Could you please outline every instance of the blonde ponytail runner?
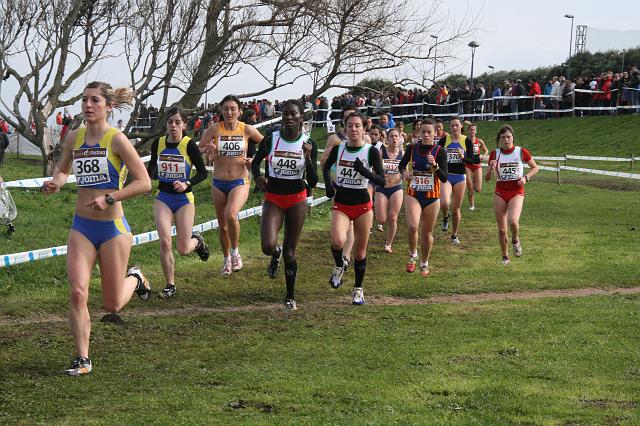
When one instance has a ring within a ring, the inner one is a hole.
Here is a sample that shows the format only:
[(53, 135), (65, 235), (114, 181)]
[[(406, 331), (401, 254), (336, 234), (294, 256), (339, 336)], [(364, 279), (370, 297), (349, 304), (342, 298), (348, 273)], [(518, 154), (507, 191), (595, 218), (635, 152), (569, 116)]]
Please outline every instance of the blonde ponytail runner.
[(121, 87), (113, 90), (113, 107), (118, 110), (127, 109), (133, 105), (136, 93), (129, 88)]

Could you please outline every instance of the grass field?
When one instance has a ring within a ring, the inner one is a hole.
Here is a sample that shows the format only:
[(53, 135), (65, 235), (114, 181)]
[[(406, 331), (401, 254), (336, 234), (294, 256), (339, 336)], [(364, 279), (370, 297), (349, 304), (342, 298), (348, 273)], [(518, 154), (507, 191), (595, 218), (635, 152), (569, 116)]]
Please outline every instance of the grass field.
[[(204, 234), (212, 247), (212, 258), (205, 264), (193, 256), (177, 259), (178, 298), (167, 301), (132, 302), (123, 313), (124, 325), (101, 323), (99, 280), (93, 282), (90, 305), (94, 320), (91, 349), (95, 372), (80, 380), (61, 376), (73, 347), (66, 319), (68, 299), (64, 257), (0, 270), (0, 423), (228, 424), (233, 423), (268, 424), (632, 424), (640, 424), (640, 296), (632, 294), (545, 298), (544, 290), (582, 291), (592, 288), (640, 288), (640, 182), (563, 171), (559, 188), (553, 173), (543, 172), (529, 185), (521, 225), (525, 255), (507, 268), (501, 266), (491, 203), (491, 186), (478, 196), (478, 211), (468, 212), (464, 204), (460, 249), (448, 245), (448, 236), (438, 231), (428, 279), (404, 272), (406, 253), (405, 228), (401, 225), (392, 256), (382, 252), (383, 234), (375, 232), (370, 243), (365, 291), (370, 303), (363, 307), (350, 307), (349, 289), (330, 290), (327, 281), (331, 268), (327, 223), (330, 212), (326, 204), (311, 211), (299, 246), (298, 313), (283, 312), (284, 278), (266, 278), (266, 258), (259, 253), (259, 218), (243, 220), (242, 249), (246, 269), (226, 280), (217, 274), (221, 259), (215, 232)], [(580, 155), (629, 156), (638, 117), (512, 123), (519, 143), (540, 155), (576, 154)], [(0, 237), (0, 254), (65, 244), (76, 190), (71, 185), (49, 200), (36, 191), (12, 190), (19, 212), (13, 241)], [(140, 264), (156, 289), (164, 287), (156, 242), (132, 248), (132, 262)], [(153, 229), (152, 200), (141, 196), (124, 204), (134, 233)], [(40, 168), (36, 161), (10, 161), (1, 171), (6, 180), (37, 176)], [(207, 184), (197, 189), (197, 224), (214, 217)], [(526, 291), (526, 300), (487, 301), (481, 295), (509, 294)], [(498, 123), (481, 123), (480, 136), (495, 135)], [(622, 164), (590, 164), (584, 167), (614, 170)], [(259, 205), (259, 198), (253, 194), (247, 206)], [(354, 282), (351, 270), (345, 288)]]

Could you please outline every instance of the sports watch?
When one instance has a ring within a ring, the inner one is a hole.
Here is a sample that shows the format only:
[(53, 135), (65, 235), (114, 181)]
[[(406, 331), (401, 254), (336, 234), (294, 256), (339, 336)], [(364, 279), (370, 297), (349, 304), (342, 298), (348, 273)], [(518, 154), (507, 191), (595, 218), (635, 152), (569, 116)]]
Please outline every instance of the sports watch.
[(113, 205), (115, 204), (115, 200), (110, 194), (106, 194), (105, 196), (105, 200), (108, 205)]

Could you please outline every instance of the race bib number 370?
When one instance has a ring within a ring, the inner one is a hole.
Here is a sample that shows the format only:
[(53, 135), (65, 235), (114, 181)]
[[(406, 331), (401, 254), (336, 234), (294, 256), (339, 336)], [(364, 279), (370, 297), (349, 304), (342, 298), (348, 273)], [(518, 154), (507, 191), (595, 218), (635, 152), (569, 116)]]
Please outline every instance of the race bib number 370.
[(89, 148), (87, 149), (76, 149), (73, 153), (73, 163), (77, 186), (89, 186), (106, 183), (110, 183), (110, 178), (108, 164), (108, 148)]

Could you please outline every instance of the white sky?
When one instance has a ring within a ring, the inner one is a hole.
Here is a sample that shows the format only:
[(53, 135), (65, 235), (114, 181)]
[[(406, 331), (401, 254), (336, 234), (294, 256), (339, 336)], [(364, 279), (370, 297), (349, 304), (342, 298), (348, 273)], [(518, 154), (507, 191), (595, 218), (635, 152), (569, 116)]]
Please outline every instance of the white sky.
[[(619, 0), (614, 3), (589, 0), (566, 0), (561, 2), (549, 0), (540, 0), (533, 2), (498, 0), (474, 1), (438, 0), (443, 14), (447, 13), (459, 22), (466, 13), (479, 16), (478, 29), (475, 39), (481, 46), (476, 49), (474, 71), (476, 76), (490, 70), (487, 65), (493, 65), (496, 70), (529, 69), (541, 66), (560, 64), (568, 57), (571, 20), (564, 17), (565, 13), (574, 15), (574, 34), (571, 51), (575, 50), (575, 26), (580, 25), (610, 30), (640, 30), (640, 0)], [(260, 89), (258, 85), (252, 88), (252, 74), (248, 71), (234, 78), (226, 80), (208, 94), (209, 103), (217, 100), (229, 93), (240, 93)], [(262, 96), (271, 99), (285, 99), (311, 92), (311, 81), (300, 80), (295, 84)], [(464, 47), (457, 54), (459, 61), (451, 61), (445, 65), (447, 70), (468, 75), (470, 71), (471, 53), (470, 48)], [(115, 67), (103, 64), (88, 77), (87, 81), (99, 78), (117, 85), (126, 84), (126, 80), (121, 81)], [(324, 95), (331, 96), (342, 93), (345, 89), (333, 89)], [(425, 43), (433, 42), (429, 34), (425, 34)], [(79, 104), (69, 109), (73, 113), (79, 110)], [(357, 76), (356, 81), (364, 77)]]

